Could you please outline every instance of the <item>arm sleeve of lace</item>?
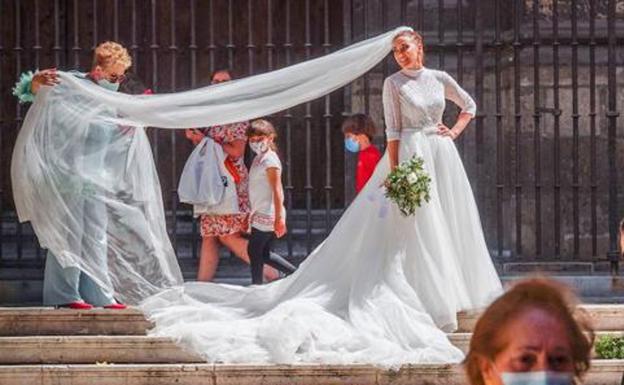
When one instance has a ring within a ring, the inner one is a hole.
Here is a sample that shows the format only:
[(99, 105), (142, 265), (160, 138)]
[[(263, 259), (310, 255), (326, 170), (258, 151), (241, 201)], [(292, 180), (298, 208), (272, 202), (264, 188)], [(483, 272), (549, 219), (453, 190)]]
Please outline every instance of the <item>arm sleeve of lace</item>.
[(476, 104), (472, 97), (451, 77), (448, 73), (444, 72), (442, 78), (444, 85), (445, 94), (445, 98), (451, 100), (461, 108), (461, 112), (469, 113), (473, 116), (477, 115), (476, 114)]
[(400, 139), (401, 123), (401, 117), (399, 92), (395, 83), (388, 78), (384, 81), (382, 98), (383, 102), (384, 115), (386, 130), (386, 135), (387, 141), (394, 141)]

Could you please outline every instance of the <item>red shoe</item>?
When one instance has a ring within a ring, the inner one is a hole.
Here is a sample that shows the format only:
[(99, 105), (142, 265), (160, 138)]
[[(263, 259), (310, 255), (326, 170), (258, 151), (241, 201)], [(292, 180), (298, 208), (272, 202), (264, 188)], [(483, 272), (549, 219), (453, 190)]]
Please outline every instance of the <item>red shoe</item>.
[(68, 308), (76, 310), (88, 310), (93, 308), (93, 305), (90, 304), (83, 301), (75, 301), (70, 303), (62, 305), (59, 305), (60, 308)]
[(108, 305), (102, 307), (106, 309), (118, 310), (122, 310), (127, 308), (127, 306), (123, 304), (119, 303), (115, 303)]

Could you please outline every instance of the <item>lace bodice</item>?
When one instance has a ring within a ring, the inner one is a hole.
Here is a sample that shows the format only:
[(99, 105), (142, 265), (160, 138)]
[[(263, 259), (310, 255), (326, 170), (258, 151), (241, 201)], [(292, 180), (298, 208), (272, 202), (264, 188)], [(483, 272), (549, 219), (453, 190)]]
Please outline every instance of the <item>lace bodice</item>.
[(383, 101), (387, 141), (400, 139), (400, 133), (403, 128), (422, 128), (435, 126), (442, 121), (442, 117), (446, 104), (445, 99), (449, 99), (459, 106), (462, 111), (474, 115), (476, 114), (476, 104), (470, 95), (447, 73), (442, 71), (424, 68), (417, 70), (408, 70), (404, 69), (386, 78), (383, 88)]

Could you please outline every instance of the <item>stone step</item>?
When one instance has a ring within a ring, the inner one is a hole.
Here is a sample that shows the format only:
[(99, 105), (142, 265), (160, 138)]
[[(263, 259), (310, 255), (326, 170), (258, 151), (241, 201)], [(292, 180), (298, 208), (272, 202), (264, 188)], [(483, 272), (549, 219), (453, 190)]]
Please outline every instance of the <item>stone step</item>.
[[(26, 337), (0, 337), (0, 365), (55, 364), (91, 364), (102, 362), (119, 364), (178, 363), (200, 363), (205, 362), (200, 356), (184, 349), (175, 343), (172, 339), (165, 337), (139, 336), (30, 336)], [(472, 333), (453, 333), (448, 335), (450, 341), (466, 354)], [(623, 336), (624, 332), (598, 332), (597, 337), (608, 335), (617, 336)]]
[[(620, 304), (585, 304), (580, 307), (589, 317), (592, 321), (594, 329), (598, 331), (615, 331), (624, 330), (624, 305)], [(480, 311), (471, 311), (469, 312), (462, 312), (458, 314), (458, 332), (469, 332), (473, 330), (478, 318), (480, 315)]]
[[(0, 307), (0, 336), (73, 335), (144, 335), (150, 325), (139, 310), (132, 308), (121, 310), (96, 309), (80, 311), (68, 309), (56, 309), (48, 307)], [(590, 304), (580, 306), (592, 318), (595, 329), (599, 331), (615, 331), (624, 330), (624, 304), (602, 305)], [(459, 325), (458, 332), (468, 332), (472, 331), (480, 312), (474, 311), (458, 313), (458, 319)]]
[[(398, 370), (390, 370), (368, 365), (261, 365), (189, 364), (132, 364), (130, 365), (36, 365), (0, 366), (0, 385), (47, 385), (58, 384), (87, 385), (95, 384), (120, 385), (251, 385), (261, 384), (282, 385), (325, 385), (346, 384), (369, 385), (462, 385), (466, 383), (461, 366), (448, 364), (438, 365), (430, 364), (408, 365)], [(624, 360), (594, 360), (584, 385), (620, 385), (624, 368)]]
[(34, 307), (28, 308), (6, 307), (0, 309), (0, 336), (73, 335), (144, 335), (150, 324), (146, 321), (144, 316), (139, 310), (132, 308), (121, 310), (95, 309), (89, 310), (56, 309), (49, 307)]

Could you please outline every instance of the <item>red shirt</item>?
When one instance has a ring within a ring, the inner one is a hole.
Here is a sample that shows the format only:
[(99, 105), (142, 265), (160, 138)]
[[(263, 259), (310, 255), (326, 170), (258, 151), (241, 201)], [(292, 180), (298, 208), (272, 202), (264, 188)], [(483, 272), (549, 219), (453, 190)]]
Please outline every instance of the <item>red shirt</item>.
[(364, 150), (359, 151), (358, 155), (358, 159), (356, 173), (356, 192), (360, 192), (367, 182), (373, 173), (377, 164), (381, 157), (381, 152), (372, 144)]

